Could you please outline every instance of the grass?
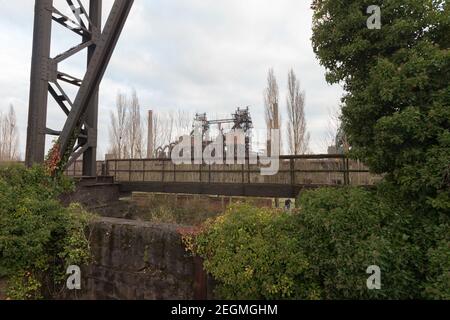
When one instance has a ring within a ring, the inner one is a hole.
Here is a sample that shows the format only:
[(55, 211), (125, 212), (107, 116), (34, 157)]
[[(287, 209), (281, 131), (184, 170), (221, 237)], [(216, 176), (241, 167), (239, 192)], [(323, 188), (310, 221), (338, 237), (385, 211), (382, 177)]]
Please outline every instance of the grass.
[[(184, 195), (176, 196), (177, 195), (149, 194), (134, 194), (133, 201), (137, 208), (134, 219), (156, 223), (165, 223), (182, 225), (187, 226), (198, 226), (205, 222), (206, 220), (223, 214), (226, 208), (230, 203), (230, 198), (199, 196), (192, 195), (188, 196)], [(273, 206), (271, 200), (255, 198), (232, 198), (231, 203), (242, 202), (256, 206)]]

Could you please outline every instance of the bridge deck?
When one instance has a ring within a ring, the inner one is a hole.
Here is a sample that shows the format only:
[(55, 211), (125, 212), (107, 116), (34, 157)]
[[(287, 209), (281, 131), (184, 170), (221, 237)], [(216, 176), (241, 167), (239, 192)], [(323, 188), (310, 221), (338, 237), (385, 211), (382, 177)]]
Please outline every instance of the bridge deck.
[[(305, 155), (301, 156), (281, 156), (278, 173), (271, 176), (265, 176), (261, 174), (262, 164), (250, 164), (247, 158), (246, 164), (220, 165), (192, 164), (176, 165), (169, 159), (126, 159), (108, 160), (98, 165), (104, 175), (114, 177), (115, 182), (120, 183), (122, 193), (140, 192), (175, 193), (238, 196), (271, 197), (296, 197), (301, 190), (310, 189), (326, 186), (338, 187), (343, 185), (368, 186), (373, 185), (380, 177), (370, 174), (367, 168), (361, 162), (349, 159), (343, 155)], [(75, 175), (81, 167), (77, 169), (77, 163), (67, 171)]]

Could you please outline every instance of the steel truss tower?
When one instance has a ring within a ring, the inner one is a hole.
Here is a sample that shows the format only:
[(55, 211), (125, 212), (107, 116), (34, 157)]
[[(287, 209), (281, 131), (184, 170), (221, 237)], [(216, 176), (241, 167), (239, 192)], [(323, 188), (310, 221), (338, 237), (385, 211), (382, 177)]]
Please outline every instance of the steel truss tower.
[[(115, 0), (112, 9), (102, 31), (102, 0), (89, 0), (89, 11), (87, 11), (80, 0), (66, 0), (67, 4), (72, 12), (74, 17), (68, 16), (55, 8), (52, 0), (36, 0), (32, 57), (26, 156), (26, 163), (28, 167), (36, 163), (43, 163), (45, 156), (45, 141), (47, 135), (59, 136), (60, 158), (69, 157), (67, 167), (83, 155), (83, 176), (96, 176), (96, 159), (98, 116), (98, 94), (99, 86), (133, 4), (134, 0)], [(52, 25), (54, 21), (81, 37), (81, 43), (65, 52), (54, 57), (50, 57)], [(85, 48), (87, 52), (87, 62), (85, 75), (83, 79), (79, 79), (58, 70), (58, 64), (72, 56), (83, 51)], [(49, 93), (68, 117), (62, 130), (48, 129), (47, 124), (47, 110)], [(79, 89), (73, 102), (61, 87), (60, 82), (69, 83)]]

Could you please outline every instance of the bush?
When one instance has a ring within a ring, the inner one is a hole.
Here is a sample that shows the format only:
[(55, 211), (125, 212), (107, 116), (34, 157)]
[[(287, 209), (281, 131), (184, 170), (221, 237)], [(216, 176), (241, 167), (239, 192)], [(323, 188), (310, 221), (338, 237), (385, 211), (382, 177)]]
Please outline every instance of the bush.
[(81, 265), (87, 262), (89, 257), (89, 245), (84, 233), (91, 216), (76, 205), (66, 208), (62, 206), (58, 200), (60, 194), (73, 189), (73, 182), (62, 177), (54, 178), (49, 176), (44, 168), (36, 167), (29, 169), (19, 166), (0, 167), (0, 277), (8, 278), (8, 296), (13, 299), (35, 299), (52, 297), (61, 287), (58, 286), (64, 278), (67, 266), (73, 264)]
[[(408, 242), (410, 236), (408, 230), (414, 223), (410, 216), (404, 213), (401, 207), (394, 208), (379, 199), (376, 194), (364, 190), (352, 188), (344, 189), (325, 189), (304, 194), (299, 200), (302, 205), (302, 214), (298, 217), (301, 227), (299, 234), (303, 249), (313, 267), (310, 271), (322, 289), (322, 298), (329, 299), (356, 299), (387, 298), (391, 299), (410, 298), (416, 296), (415, 290), (417, 286), (414, 268), (411, 268), (411, 262), (419, 253), (417, 249)], [(367, 277), (366, 270), (370, 265), (378, 265), (382, 271), (382, 290), (368, 290), (366, 284)]]
[[(208, 222), (190, 247), (205, 260), (204, 266), (219, 282), (218, 292), (221, 298), (230, 299), (433, 299), (448, 298), (450, 294), (449, 249), (450, 222), (448, 216), (435, 214), (419, 215), (406, 204), (392, 198), (394, 194), (389, 185), (380, 185), (378, 191), (370, 191), (357, 188), (323, 189), (307, 192), (298, 199), (301, 206), (299, 213), (289, 214), (269, 209), (259, 209), (248, 206), (237, 206), (230, 208), (224, 216)], [(382, 290), (367, 290), (367, 268), (373, 265), (381, 267)]]
[(230, 207), (224, 215), (214, 220), (210, 220), (204, 227), (204, 231), (195, 240), (194, 251), (205, 259), (204, 267), (219, 281), (218, 293), (221, 298), (230, 299), (264, 299), (315, 298), (316, 294), (314, 284), (297, 280), (309, 266), (306, 258), (299, 249), (299, 239), (295, 236), (298, 227), (293, 224), (292, 216), (269, 209), (260, 209), (247, 205), (242, 204)]
[(437, 235), (441, 235), (442, 240), (439, 241), (436, 246), (428, 250), (427, 254), (428, 266), (426, 274), (427, 276), (424, 286), (424, 294), (426, 298), (433, 299), (441, 299), (450, 300), (450, 231), (447, 223), (439, 227), (441, 232), (437, 231)]
[(215, 217), (220, 214), (220, 209), (212, 208), (207, 198), (201, 196), (189, 198), (181, 203), (177, 201), (175, 195), (169, 195), (163, 196), (159, 194), (155, 195), (148, 194), (146, 197), (145, 205), (136, 212), (136, 218), (141, 220), (148, 221), (155, 223), (165, 223), (185, 225), (196, 226), (200, 225), (205, 222), (208, 218)]

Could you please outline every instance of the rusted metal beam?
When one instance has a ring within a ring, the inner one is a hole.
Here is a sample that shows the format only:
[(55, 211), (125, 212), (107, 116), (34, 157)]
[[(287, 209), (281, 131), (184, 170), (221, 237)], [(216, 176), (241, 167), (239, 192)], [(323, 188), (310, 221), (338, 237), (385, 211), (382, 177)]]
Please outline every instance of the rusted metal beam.
[[(80, 0), (66, 0), (76, 19), (67, 16), (53, 6), (53, 0), (35, 0), (35, 16), (29, 110), (26, 161), (27, 166), (44, 162), (46, 134), (59, 134), (59, 142), (62, 154), (70, 153), (69, 163), (74, 161), (83, 153), (83, 175), (90, 176), (96, 176), (96, 159), (98, 116), (98, 93), (99, 85), (113, 52), (134, 0), (115, 0), (107, 22), (103, 31), (101, 31), (102, 21), (102, 0), (90, 0), (88, 13)], [(82, 37), (81, 43), (52, 59), (50, 55), (52, 20), (61, 24)], [(79, 79), (58, 70), (58, 64), (73, 55), (78, 53), (87, 48), (87, 70), (84, 79)], [(68, 117), (62, 131), (46, 130), (48, 97), (49, 92)], [(57, 81), (63, 81), (79, 87), (75, 101), (71, 101)], [(77, 148), (73, 150), (73, 144), (78, 140)]]
[(35, 4), (35, 13), (31, 71), (30, 91), (29, 100), (28, 127), (26, 154), (26, 165), (31, 166), (36, 163), (43, 163), (45, 155), (46, 124), (47, 114), (49, 61), (51, 44), (52, 16), (53, 0), (38, 0)]
[[(81, 130), (82, 122), (88, 118), (87, 110), (92, 100), (97, 94), (99, 85), (105, 72), (126, 20), (133, 4), (134, 0), (115, 0), (102, 34), (96, 46), (96, 48), (90, 60), (89, 66), (78, 93), (71, 111), (65, 124), (59, 141), (61, 148), (61, 157), (72, 148), (71, 144), (77, 131)], [(96, 135), (93, 131), (91, 136)]]
[(257, 183), (253, 184), (213, 183), (194, 183), (172, 182), (119, 182), (121, 193), (141, 192), (158, 193), (181, 194), (194, 194), (211, 195), (234, 196), (261, 197), (296, 198), (302, 189), (313, 189), (319, 187), (319, 185), (313, 185), (303, 186), (299, 185), (295, 186), (284, 184), (271, 184)]
[[(98, 117), (99, 91), (99, 85), (98, 83), (87, 108), (85, 124), (91, 129), (87, 131), (87, 139), (80, 139), (80, 143), (85, 143), (87, 147), (83, 154), (83, 161), (82, 172), (83, 176), (96, 176), (97, 166), (96, 168), (97, 150)], [(102, 1), (90, 1), (89, 13), (90, 23), (89, 31), (93, 34), (100, 33), (102, 22)], [(96, 49), (96, 45), (92, 45), (88, 47), (87, 66), (89, 68), (90, 63), (93, 58)], [(83, 41), (92, 41), (92, 37), (85, 37)]]
[[(279, 184), (253, 183), (249, 184), (217, 183), (193, 183), (171, 182), (118, 182), (120, 185), (120, 191), (124, 194), (129, 194), (133, 192), (163, 193), (174, 194), (189, 194), (214, 195), (244, 197), (286, 198), (295, 198), (303, 191), (316, 189), (325, 187), (330, 188), (342, 188), (344, 185), (335, 185), (309, 184), (301, 185)], [(360, 188), (372, 188), (375, 186), (361, 185)]]

